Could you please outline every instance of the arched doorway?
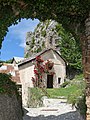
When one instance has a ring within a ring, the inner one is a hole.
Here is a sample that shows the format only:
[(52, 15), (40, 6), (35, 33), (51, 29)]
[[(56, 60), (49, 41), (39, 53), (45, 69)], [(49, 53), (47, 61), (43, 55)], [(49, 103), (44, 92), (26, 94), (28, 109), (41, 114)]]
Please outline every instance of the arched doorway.
[[(0, 46), (4, 37), (7, 33), (8, 29), (8, 27), (14, 23), (15, 24), (17, 24), (17, 20), (19, 20), (22, 18), (37, 18), (40, 20), (50, 19), (54, 19), (62, 23), (65, 28), (71, 31), (76, 37), (77, 35), (77, 30), (78, 32), (79, 39), (81, 39), (82, 45), (83, 60), (84, 72), (87, 85), (87, 99), (90, 99), (90, 62), (90, 35), (88, 27), (90, 20), (87, 18), (90, 18), (89, 14), (90, 10), (90, 2), (88, 1), (71, 1), (52, 1), (48, 0), (44, 1), (41, 0), (37, 1), (27, 1), (21, 0), (15, 1), (17, 0), (11, 1), (13, 0), (7, 1), (8, 0), (4, 0), (0, 1), (0, 29), (1, 27), (0, 36)], [(88, 112), (89, 119), (90, 117), (90, 103), (87, 102)], [(87, 119), (88, 120), (88, 116)]]

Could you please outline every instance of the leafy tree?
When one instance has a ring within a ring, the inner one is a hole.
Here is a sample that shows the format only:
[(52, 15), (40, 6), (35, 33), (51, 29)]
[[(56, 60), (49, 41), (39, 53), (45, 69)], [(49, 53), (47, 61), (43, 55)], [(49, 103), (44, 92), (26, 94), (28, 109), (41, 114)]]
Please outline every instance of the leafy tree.
[(12, 63), (12, 59), (8, 60), (6, 60), (5, 63)]
[(82, 62), (81, 58), (82, 60), (82, 56), (80, 44), (78, 43), (77, 42), (73, 36), (72, 35), (72, 34), (66, 31), (65, 30), (62, 26), (61, 24), (57, 24), (56, 27), (56, 31), (57, 29), (58, 34), (60, 37), (60, 39), (58, 43), (60, 47), (60, 51), (63, 57), (68, 62), (68, 66), (74, 68), (75, 69), (82, 70), (82, 63), (80, 62)]

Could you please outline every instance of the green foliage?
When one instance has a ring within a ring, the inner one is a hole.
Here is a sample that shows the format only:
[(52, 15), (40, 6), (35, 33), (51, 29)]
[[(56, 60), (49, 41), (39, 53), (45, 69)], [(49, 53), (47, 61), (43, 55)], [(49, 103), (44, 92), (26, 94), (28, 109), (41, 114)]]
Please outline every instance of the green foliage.
[(59, 43), (60, 49), (60, 51), (64, 59), (68, 62), (68, 66), (74, 68), (75, 69), (82, 70), (82, 59), (81, 55), (82, 57), (80, 43), (76, 41), (74, 37), (73, 38), (72, 34), (66, 31), (65, 30), (61, 25), (62, 24), (58, 24), (57, 26), (56, 24), (56, 29), (58, 33), (58, 34), (60, 37)]
[[(75, 106), (79, 111), (81, 115), (85, 118), (86, 118), (86, 110), (87, 112), (86, 101), (84, 93), (83, 96), (82, 93), (80, 93), (78, 93), (82, 91), (76, 91), (78, 92), (72, 95), (68, 96), (68, 102), (73, 105), (71, 106), (74, 107)], [(80, 94), (81, 94), (81, 97), (80, 95)]]
[(0, 93), (2, 94), (6, 94), (11, 95), (16, 94), (18, 96), (17, 88), (15, 82), (14, 83), (11, 79), (11, 75), (6, 74), (4, 73), (0, 73)]
[(30, 46), (30, 50), (29, 48), (30, 51), (34, 46), (35, 44), (35, 40), (33, 36), (32, 38)]
[(43, 40), (42, 47), (43, 49), (45, 46), (45, 42)]
[[(53, 19), (63, 24), (64, 27), (69, 29), (75, 31), (76, 28), (80, 28), (80, 27), (84, 22), (87, 17), (88, 17), (90, 9), (90, 1), (88, 0), (81, 1), (79, 0), (68, 0), (60, 1), (60, 0), (52, 2), (51, 0), (36, 0), (38, 1), (26, 0), (27, 1), (23, 0), (18, 1), (16, 0), (1, 0), (0, 3), (0, 29), (1, 27), (0, 36), (0, 46), (3, 40), (5, 35), (6, 35), (8, 31), (8, 27), (12, 25), (13, 24), (18, 24), (18, 23), (21, 19), (22, 18), (26, 18), (26, 19), (30, 18), (32, 19), (37, 18), (42, 21), (43, 20), (49, 19)], [(76, 26), (79, 25), (79, 27)]]
[(46, 20), (47, 25), (46, 23), (46, 29), (47, 29), (50, 22), (50, 20)]
[(29, 57), (28, 52), (25, 56), (25, 58), (28, 58)]
[(8, 60), (6, 60), (5, 63), (12, 63), (12, 59)]
[(6, 61), (0, 60), (0, 63), (4, 63)]
[(41, 31), (41, 34), (44, 38), (46, 35), (46, 31), (44, 30), (45, 31)]
[(68, 102), (72, 104), (72, 106), (75, 106), (80, 112), (83, 116), (84, 118), (86, 116), (86, 112), (87, 108), (85, 102), (86, 104), (85, 95), (85, 91), (86, 85), (84, 80), (83, 79), (83, 75), (82, 74), (80, 75), (76, 75), (74, 79), (71, 84), (72, 85), (77, 86), (77, 89), (75, 93), (68, 95)]
[(33, 44), (35, 44), (35, 40), (33, 36), (32, 39), (31, 44), (35, 45)]
[(77, 108), (80, 112), (81, 116), (82, 114), (85, 119), (86, 117), (86, 115), (87, 107), (85, 103), (86, 103), (86, 96), (84, 95), (83, 94), (82, 98), (80, 98), (77, 104)]
[(36, 51), (36, 53), (43, 51), (42, 50), (42, 48), (40, 46)]
[(67, 86), (68, 84), (69, 86), (70, 81), (66, 81), (59, 87), (63, 88)]
[(40, 88), (34, 87), (36, 88), (29, 88), (28, 91), (29, 96), (28, 100), (28, 104), (27, 102), (28, 106), (29, 107), (37, 107), (42, 106), (42, 97), (46, 94), (43, 92), (42, 91)]
[(44, 28), (44, 24), (41, 28), (41, 30), (42, 32)]

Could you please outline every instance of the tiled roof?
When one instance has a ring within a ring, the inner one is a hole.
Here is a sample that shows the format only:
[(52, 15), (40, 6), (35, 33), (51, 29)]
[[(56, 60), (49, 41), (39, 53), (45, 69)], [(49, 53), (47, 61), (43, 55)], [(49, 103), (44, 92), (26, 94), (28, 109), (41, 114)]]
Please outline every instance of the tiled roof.
[[(10, 73), (12, 75), (12, 81), (16, 82), (18, 84), (22, 83), (20, 81), (19, 71), (18, 68), (16, 69), (16, 66), (14, 66), (13, 64), (4, 64), (0, 67), (0, 73), (6, 73), (6, 74), (9, 74)], [(17, 66), (18, 67), (18, 66)]]

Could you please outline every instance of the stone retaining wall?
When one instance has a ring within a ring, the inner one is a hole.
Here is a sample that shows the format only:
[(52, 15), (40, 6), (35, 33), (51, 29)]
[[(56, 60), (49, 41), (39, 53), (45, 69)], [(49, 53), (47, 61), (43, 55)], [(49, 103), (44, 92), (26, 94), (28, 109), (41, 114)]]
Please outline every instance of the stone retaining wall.
[(0, 120), (22, 120), (22, 113), (21, 106), (18, 100), (17, 101), (17, 97), (15, 95), (11, 96), (0, 94)]

